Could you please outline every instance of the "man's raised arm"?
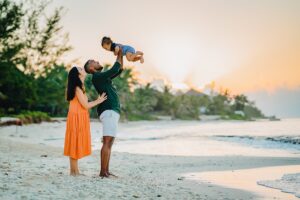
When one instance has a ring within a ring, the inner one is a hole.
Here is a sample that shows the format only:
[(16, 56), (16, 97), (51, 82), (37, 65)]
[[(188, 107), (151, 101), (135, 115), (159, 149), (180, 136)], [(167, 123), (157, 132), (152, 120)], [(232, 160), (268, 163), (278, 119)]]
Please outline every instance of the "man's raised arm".
[(115, 74), (110, 78), (113, 79), (121, 74), (123, 70), (123, 58), (122, 51), (121, 47), (118, 51), (118, 54), (116, 62), (120, 63), (121, 67), (120, 65), (120, 71), (119, 69), (118, 73)]
[(119, 62), (121, 66), (122, 71), (123, 69), (123, 51), (121, 47), (119, 47), (117, 58), (117, 62)]
[(106, 71), (101, 73), (102, 76), (108, 78), (113, 78), (120, 74), (122, 72), (123, 68), (123, 60), (122, 49), (121, 47), (118, 53), (117, 59), (115, 63), (112, 67), (112, 68)]

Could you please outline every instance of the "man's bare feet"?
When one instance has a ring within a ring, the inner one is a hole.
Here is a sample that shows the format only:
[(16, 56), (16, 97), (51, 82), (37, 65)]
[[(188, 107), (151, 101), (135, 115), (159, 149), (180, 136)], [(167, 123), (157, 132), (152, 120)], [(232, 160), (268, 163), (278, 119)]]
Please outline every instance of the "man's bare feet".
[(99, 176), (102, 178), (109, 178), (109, 173), (105, 172), (100, 172)]
[(100, 172), (99, 176), (102, 178), (117, 178), (119, 177), (113, 174), (114, 173), (106, 172)]
[(118, 176), (113, 174), (114, 173), (108, 172), (109, 176), (111, 176), (115, 178), (118, 178)]

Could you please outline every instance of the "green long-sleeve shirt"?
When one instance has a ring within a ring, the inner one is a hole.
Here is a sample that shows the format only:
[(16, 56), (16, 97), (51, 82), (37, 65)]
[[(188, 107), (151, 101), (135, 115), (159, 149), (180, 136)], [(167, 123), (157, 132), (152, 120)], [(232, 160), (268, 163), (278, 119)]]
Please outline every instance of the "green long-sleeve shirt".
[(92, 78), (92, 82), (95, 88), (100, 95), (104, 92), (106, 93), (107, 97), (105, 101), (98, 105), (97, 110), (98, 115), (99, 117), (103, 111), (108, 110), (113, 110), (119, 113), (120, 113), (120, 104), (118, 95), (116, 90), (112, 83), (112, 79), (116, 77), (122, 72), (121, 65), (119, 62), (115, 62), (111, 69), (107, 70), (103, 72), (97, 72), (93, 74)]

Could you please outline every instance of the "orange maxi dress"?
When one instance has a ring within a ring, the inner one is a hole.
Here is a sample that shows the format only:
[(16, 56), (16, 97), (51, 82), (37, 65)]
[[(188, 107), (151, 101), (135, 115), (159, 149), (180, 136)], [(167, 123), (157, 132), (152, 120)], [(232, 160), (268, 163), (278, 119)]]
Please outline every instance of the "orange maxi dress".
[(91, 154), (91, 144), (90, 125), (90, 121), (89, 114), (88, 110), (83, 107), (80, 103), (78, 99), (75, 94), (75, 97), (70, 101), (68, 114), (67, 118), (65, 138), (64, 153), (65, 156), (68, 156), (74, 159), (79, 159), (85, 156), (87, 156)]

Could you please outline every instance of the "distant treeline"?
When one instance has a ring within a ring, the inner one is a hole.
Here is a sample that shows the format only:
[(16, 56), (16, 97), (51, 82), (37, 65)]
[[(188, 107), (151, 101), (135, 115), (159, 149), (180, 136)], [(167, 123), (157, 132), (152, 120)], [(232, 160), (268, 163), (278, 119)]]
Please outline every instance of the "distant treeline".
[[(31, 114), (27, 111), (41, 111), (47, 113), (51, 116), (66, 116), (68, 108), (68, 104), (65, 99), (65, 90), (67, 79), (67, 69), (66, 64), (62, 62), (61, 57), (67, 52), (71, 50), (71, 46), (68, 43), (68, 34), (62, 32), (62, 28), (60, 24), (62, 9), (56, 9), (50, 16), (45, 16), (44, 11), (48, 4), (43, 2), (28, 8), (23, 5), (7, 0), (0, 0), (0, 107), (0, 116), (13, 115), (23, 116), (22, 113)], [(246, 96), (242, 95), (231, 96), (227, 91), (207, 95), (193, 91), (188, 93), (174, 94), (170, 92), (170, 87), (165, 87), (162, 92), (154, 89), (149, 84), (144, 86), (139, 84), (133, 74), (132, 69), (128, 68), (122, 72), (120, 78), (115, 79), (115, 84), (120, 96), (122, 111), (122, 118), (129, 120), (154, 120), (160, 115), (166, 115), (170, 116), (174, 119), (199, 119), (200, 114), (213, 115), (219, 115), (224, 118), (237, 119), (247, 119), (264, 117), (260, 110), (255, 107), (254, 103), (249, 101)], [(88, 76), (85, 85), (88, 96), (92, 99), (96, 98), (97, 94), (91, 83), (91, 76)], [(91, 117), (96, 117), (95, 109), (91, 110)]]
[[(254, 102), (249, 101), (246, 96), (242, 94), (238, 95), (232, 95), (226, 90), (218, 92), (213, 92), (209, 95), (204, 94), (195, 90), (191, 90), (185, 93), (179, 92), (176, 93), (172, 92), (170, 87), (166, 86), (160, 91), (153, 88), (150, 84), (145, 85), (139, 85), (134, 77), (131, 69), (126, 69), (120, 77), (115, 80), (115, 85), (119, 92), (123, 117), (129, 120), (137, 120), (141, 119), (148, 120), (156, 119), (159, 116), (171, 116), (172, 119), (200, 119), (202, 115), (218, 115), (223, 119), (228, 119), (247, 120), (255, 118), (263, 118), (264, 116), (260, 110), (255, 106)], [(87, 91), (90, 96), (96, 96), (95, 91), (91, 86), (91, 81), (87, 79)], [(130, 88), (136, 88), (133, 90)]]

